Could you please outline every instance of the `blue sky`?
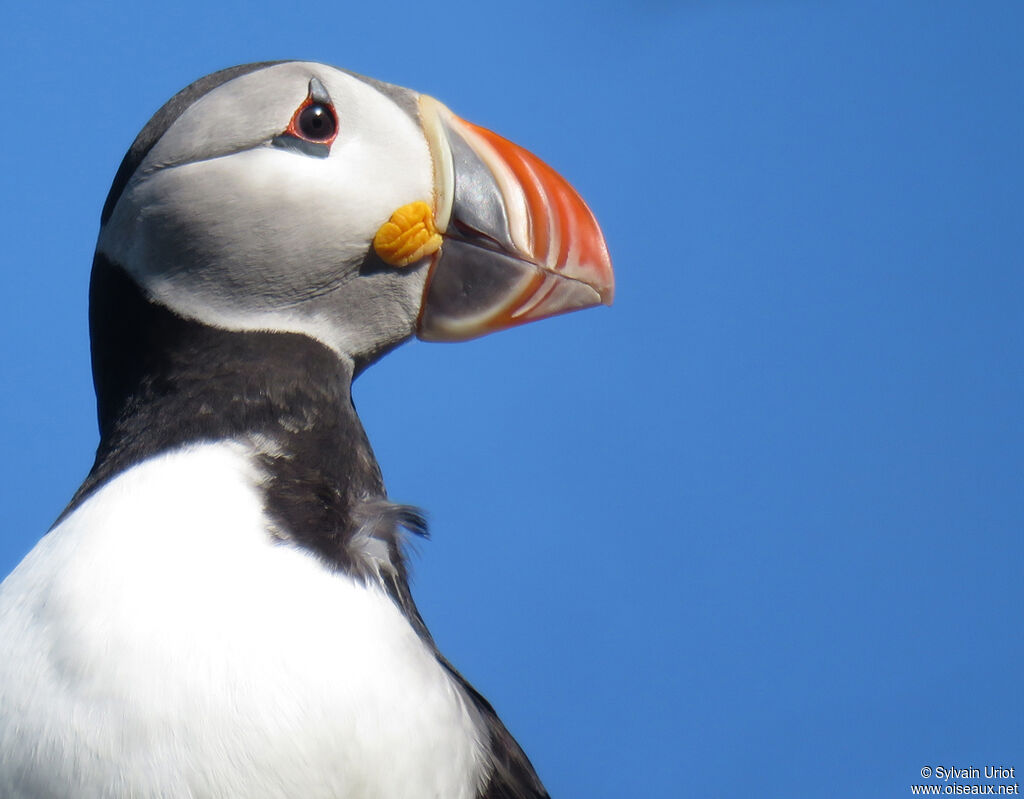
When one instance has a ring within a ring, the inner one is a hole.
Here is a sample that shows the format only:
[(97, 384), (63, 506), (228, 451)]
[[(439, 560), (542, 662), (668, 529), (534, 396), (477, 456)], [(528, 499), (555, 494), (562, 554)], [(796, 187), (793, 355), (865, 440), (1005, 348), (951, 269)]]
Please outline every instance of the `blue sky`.
[(414, 591), (442, 649), (495, 705), (556, 797), (851, 797), (908, 795), (923, 765), (1024, 767), (1024, 584), (1024, 312), (1024, 6), (1017, 2), (710, 2), (451, 4), (128, 3), (58, 3), (5, 8), (0, 89), (4, 256), (0, 277), (0, 444), (0, 573), (7, 573), (47, 529), (88, 469), (96, 440), (86, 326), (87, 283), (100, 208), (121, 156), (152, 112), (192, 79), (230, 64), (280, 57), (321, 60), (435, 95), (458, 113), (537, 152), (579, 188), (605, 229), (618, 275), (617, 303), (459, 345), (411, 344), (390, 355), (357, 382), (356, 399), (393, 497), (428, 510), (434, 539), (420, 547)]

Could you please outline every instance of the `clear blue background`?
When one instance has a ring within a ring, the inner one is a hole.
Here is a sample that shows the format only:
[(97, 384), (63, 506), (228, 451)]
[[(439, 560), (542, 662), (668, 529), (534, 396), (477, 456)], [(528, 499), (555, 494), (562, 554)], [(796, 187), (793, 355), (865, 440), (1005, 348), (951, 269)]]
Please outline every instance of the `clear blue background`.
[(390, 355), (357, 382), (357, 401), (394, 497), (428, 509), (435, 534), (417, 558), (415, 594), (444, 651), (493, 702), (556, 797), (905, 797), (923, 765), (1024, 766), (1022, 590), (1024, 483), (1024, 5), (1020, 2), (798, 2), (485, 3), (59, 2), (6, 4), (3, 14), (0, 149), (2, 194), (0, 574), (10, 570), (48, 527), (88, 469), (96, 440), (86, 329), (87, 280), (100, 209), (116, 167), (138, 129), (170, 94), (204, 73), (243, 61), (292, 57), (321, 60), (433, 94), (461, 114), (537, 152), (576, 185), (604, 225), (618, 273), (617, 304), (455, 346), (414, 343)]

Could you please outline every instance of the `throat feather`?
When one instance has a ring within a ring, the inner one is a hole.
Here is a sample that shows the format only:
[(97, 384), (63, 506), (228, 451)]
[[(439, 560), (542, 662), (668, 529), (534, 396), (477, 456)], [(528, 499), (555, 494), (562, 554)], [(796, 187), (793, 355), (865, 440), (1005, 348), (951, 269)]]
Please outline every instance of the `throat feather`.
[(92, 470), (66, 511), (64, 517), (114, 475), (148, 458), (195, 442), (236, 441), (249, 444), (261, 475), (265, 509), (273, 524), (268, 534), (311, 550), (332, 568), (383, 580), (384, 572), (405, 583), (403, 548), (406, 532), (425, 533), (421, 514), (387, 501), (381, 473), (351, 399), (353, 365), (313, 338), (293, 333), (265, 331), (241, 332), (224, 330), (182, 317), (147, 298), (123, 271), (100, 255), (94, 263), (90, 320), (101, 440)]

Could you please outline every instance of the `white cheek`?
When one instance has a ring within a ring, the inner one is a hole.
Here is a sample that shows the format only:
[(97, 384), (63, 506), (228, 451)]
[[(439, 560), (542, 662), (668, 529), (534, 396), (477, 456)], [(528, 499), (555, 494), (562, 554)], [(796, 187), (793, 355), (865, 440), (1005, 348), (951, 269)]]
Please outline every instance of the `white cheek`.
[(222, 157), (161, 170), (131, 184), (101, 240), (102, 248), (147, 286), (166, 280), (189, 283), (201, 296), (222, 289), (236, 304), (241, 294), (249, 298), (254, 308), (268, 309), (316, 295), (364, 257), (378, 228), (401, 206), (417, 200), (432, 201), (432, 179), (429, 154), (423, 137), (413, 130), (374, 139), (366, 134), (337, 140), (329, 158), (322, 159), (283, 149), (264, 146)]
[(400, 206), (416, 201), (423, 201), (433, 204), (433, 170), (428, 145), (420, 129), (404, 116), (387, 127), (381, 124), (371, 125), (372, 118), (360, 127), (359, 134), (350, 138), (340, 134), (334, 146), (330, 160), (339, 165), (339, 178), (355, 189), (354, 196), (358, 197), (359, 209), (352, 208), (353, 214), (360, 214), (363, 223), (376, 229)]
[[(129, 183), (101, 235), (98, 250), (128, 271), (148, 295), (187, 317), (232, 330), (271, 329), (308, 333), (342, 352), (355, 340), (393, 341), (407, 334), (421, 297), (425, 270), (409, 270), (399, 275), (359, 276), (359, 268), (371, 250), (372, 238), (397, 208), (418, 200), (433, 202), (433, 170), (429, 148), (417, 121), (372, 87), (339, 72), (324, 78), (338, 111), (339, 132), (326, 159), (265, 143), (221, 155), (160, 167), (163, 147), (154, 148)], [(167, 134), (180, 150), (186, 137), (173, 126)]]
[(190, 307), (226, 307), (267, 310), (298, 302), (324, 288), (366, 246), (360, 231), (345, 222), (345, 209), (337, 207), (342, 196), (330, 194), (322, 163), (312, 170), (303, 156), (263, 148), (159, 171), (131, 189), (128, 199), (140, 210), (127, 233), (128, 247), (120, 237), (107, 252), (132, 273), (141, 284), (154, 293), (171, 284), (190, 296)]

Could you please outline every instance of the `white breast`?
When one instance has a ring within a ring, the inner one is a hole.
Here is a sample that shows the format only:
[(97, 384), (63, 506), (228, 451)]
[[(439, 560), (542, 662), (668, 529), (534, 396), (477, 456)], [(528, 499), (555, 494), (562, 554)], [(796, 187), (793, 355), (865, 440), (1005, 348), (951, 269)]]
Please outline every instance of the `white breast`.
[(0, 797), (182, 797), (382, 799), (475, 797), (483, 776), (479, 720), (465, 697), (382, 590), (326, 569), (312, 554), (269, 538), (255, 473), (242, 444), (210, 444), (190, 447), (141, 463), (105, 485), (41, 541), (0, 587)]

